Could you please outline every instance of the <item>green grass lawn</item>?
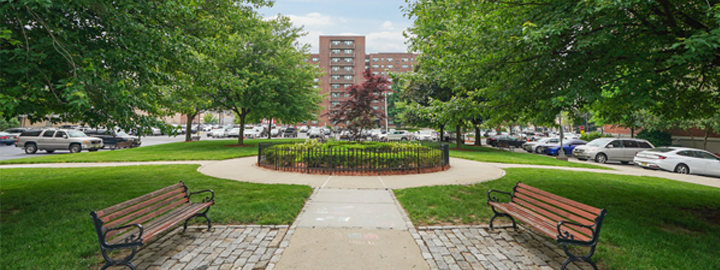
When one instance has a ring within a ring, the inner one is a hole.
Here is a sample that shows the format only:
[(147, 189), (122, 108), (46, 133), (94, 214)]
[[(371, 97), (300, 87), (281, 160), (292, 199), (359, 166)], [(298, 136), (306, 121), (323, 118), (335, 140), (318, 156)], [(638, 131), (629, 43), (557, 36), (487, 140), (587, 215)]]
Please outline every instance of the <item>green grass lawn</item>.
[[(257, 143), (264, 142), (268, 140), (245, 140), (244, 143), (252, 146), (246, 147), (235, 147), (232, 145), (237, 145), (237, 140), (209, 140), (205, 141), (185, 142), (172, 143), (135, 148), (110, 151), (86, 152), (71, 154), (59, 154), (34, 157), (28, 154), (29, 158), (6, 160), (0, 161), (0, 164), (54, 163), (85, 162), (104, 162), (155, 161), (201, 160), (222, 160), (257, 155), (258, 148)], [(272, 142), (291, 141), (299, 141), (295, 139), (286, 139), (282, 140), (272, 140)]]
[[(397, 197), (415, 224), (487, 224), (493, 212), (486, 203), (488, 189), (510, 191), (517, 181), (593, 206), (608, 209), (608, 215), (603, 226), (597, 253), (593, 258), (600, 261), (608, 269), (718, 269), (720, 261), (720, 189), (653, 177), (640, 177), (543, 169), (514, 168), (506, 170), (506, 176), (497, 180), (466, 186), (442, 186), (413, 188), (394, 191)], [(508, 220), (499, 217), (495, 222)]]
[(467, 159), (484, 162), (505, 163), (517, 164), (538, 165), (584, 168), (612, 170), (609, 168), (588, 163), (577, 163), (557, 160), (556, 158), (551, 156), (531, 154), (526, 152), (523, 150), (514, 150), (517, 152), (510, 152), (488, 147), (481, 147), (465, 145), (461, 146), (463, 150), (452, 150), (455, 146), (455, 144), (450, 144), (450, 157)]
[[(59, 169), (42, 168), (24, 169), (0, 169), (2, 180), (0, 187), (0, 233), (2, 237), (0, 263), (2, 269), (84, 269), (101, 262), (99, 246), (89, 212), (99, 210), (184, 180), (191, 192), (206, 189), (214, 189), (216, 205), (211, 208), (208, 214), (214, 224), (291, 224), (312, 192), (311, 187), (294, 185), (271, 185), (246, 183), (209, 177), (196, 172), (198, 165), (164, 165), (160, 166), (138, 166)], [(204, 224), (204, 218), (196, 219), (198, 224)]]

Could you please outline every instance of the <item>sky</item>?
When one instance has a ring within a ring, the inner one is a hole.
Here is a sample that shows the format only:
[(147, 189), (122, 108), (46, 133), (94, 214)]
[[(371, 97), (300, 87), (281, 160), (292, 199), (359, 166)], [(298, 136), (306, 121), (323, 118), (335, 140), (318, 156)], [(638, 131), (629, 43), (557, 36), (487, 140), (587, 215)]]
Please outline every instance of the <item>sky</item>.
[(272, 8), (259, 8), (258, 12), (267, 18), (280, 14), (290, 17), (296, 27), (304, 26), (307, 35), (300, 38), (299, 42), (311, 45), (311, 53), (319, 52), (318, 44), (320, 35), (362, 35), (366, 37), (366, 53), (389, 52), (407, 52), (407, 47), (403, 35), (403, 31), (413, 24), (404, 14), (400, 7), (407, 7), (405, 0), (276, 0)]

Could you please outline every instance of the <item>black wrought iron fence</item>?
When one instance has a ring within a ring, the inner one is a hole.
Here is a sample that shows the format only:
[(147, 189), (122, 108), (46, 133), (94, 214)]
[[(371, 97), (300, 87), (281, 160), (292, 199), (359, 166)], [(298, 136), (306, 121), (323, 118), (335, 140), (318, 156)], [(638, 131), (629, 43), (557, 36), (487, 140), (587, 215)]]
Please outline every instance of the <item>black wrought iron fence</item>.
[(427, 142), (421, 143), (422, 147), (408, 147), (392, 148), (388, 147), (368, 148), (327, 147), (315, 147), (311, 148), (299, 147), (291, 142), (284, 142), (259, 143), (258, 165), (269, 169), (307, 173), (328, 174), (394, 174), (430, 172), (444, 170), (449, 164), (449, 148), (447, 144)]

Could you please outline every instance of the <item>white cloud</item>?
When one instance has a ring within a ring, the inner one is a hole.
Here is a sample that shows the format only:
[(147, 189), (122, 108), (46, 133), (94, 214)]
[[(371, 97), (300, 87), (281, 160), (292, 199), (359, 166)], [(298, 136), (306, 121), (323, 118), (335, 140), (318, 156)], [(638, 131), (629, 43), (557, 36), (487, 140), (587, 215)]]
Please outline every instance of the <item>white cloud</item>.
[(385, 52), (407, 52), (407, 47), (405, 44), (405, 39), (403, 35), (402, 31), (385, 31), (381, 32), (373, 32), (366, 35), (366, 53)]
[(295, 25), (299, 27), (304, 25), (306, 28), (327, 26), (346, 21), (342, 18), (331, 18), (333, 17), (323, 15), (319, 13), (313, 12), (315, 13), (309, 13), (303, 16), (291, 15), (287, 15)]
[(382, 28), (383, 30), (387, 30), (390, 31), (394, 30), (393, 23), (390, 21), (385, 21), (384, 23), (383, 21)]

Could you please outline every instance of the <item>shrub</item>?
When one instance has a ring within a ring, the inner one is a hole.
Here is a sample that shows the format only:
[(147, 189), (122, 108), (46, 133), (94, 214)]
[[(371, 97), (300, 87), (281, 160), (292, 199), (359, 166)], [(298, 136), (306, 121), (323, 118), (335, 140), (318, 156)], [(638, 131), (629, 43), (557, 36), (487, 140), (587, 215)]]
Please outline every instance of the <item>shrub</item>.
[(636, 137), (639, 138), (644, 139), (648, 141), (657, 147), (662, 146), (670, 146), (672, 143), (672, 138), (670, 134), (666, 132), (662, 131), (654, 130), (643, 130), (638, 133)]
[(588, 141), (588, 142), (598, 138), (607, 137), (613, 137), (612, 135), (604, 134), (602, 134), (598, 132), (589, 132), (591, 133), (586, 133), (586, 134), (581, 136), (580, 139), (581, 140)]

